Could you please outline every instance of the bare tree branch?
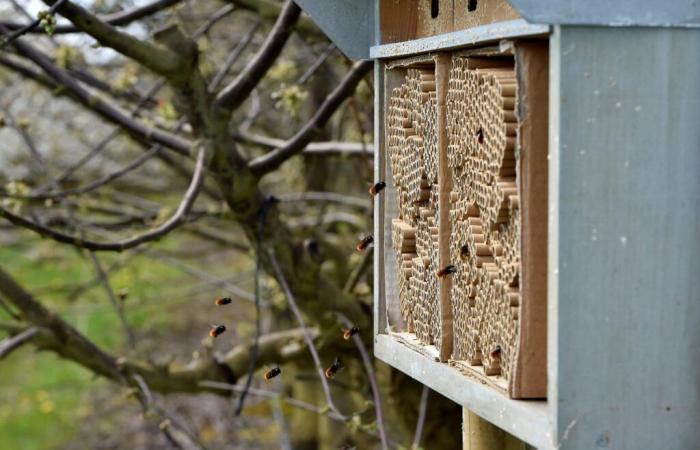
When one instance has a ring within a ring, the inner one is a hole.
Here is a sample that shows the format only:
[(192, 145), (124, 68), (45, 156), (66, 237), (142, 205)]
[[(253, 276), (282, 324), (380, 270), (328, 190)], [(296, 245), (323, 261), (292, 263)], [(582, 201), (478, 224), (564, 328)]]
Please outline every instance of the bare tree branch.
[(333, 52), (337, 48), (335, 44), (331, 42), (324, 51), (310, 67), (301, 75), (296, 83), (301, 85), (306, 83), (313, 75), (323, 64)]
[(251, 161), (249, 166), (254, 175), (261, 176), (275, 169), (292, 156), (302, 151), (346, 99), (352, 96), (357, 85), (369, 71), (372, 66), (372, 61), (362, 61), (355, 64), (350, 71), (341, 82), (325, 100), (321, 106), (308, 123), (291, 139), (285, 145)]
[(40, 224), (15, 214), (0, 205), (0, 215), (12, 223), (26, 228), (60, 242), (95, 251), (122, 251), (162, 237), (178, 226), (185, 222), (185, 218), (194, 203), (203, 179), (205, 151), (204, 147), (201, 147), (198, 155), (194, 174), (190, 184), (179, 206), (173, 216), (159, 226), (147, 232), (118, 242), (99, 242), (86, 240), (51, 229)]
[(217, 107), (228, 111), (236, 109), (248, 96), (274, 63), (285, 45), (301, 12), (300, 8), (291, 0), (287, 0), (274, 26), (262, 46), (253, 58), (232, 82), (219, 92), (214, 103)]
[(12, 352), (30, 340), (38, 333), (38, 329), (35, 327), (30, 327), (23, 331), (0, 342), (0, 361), (7, 356)]
[[(71, 94), (85, 106), (94, 111), (108, 120), (121, 126), (129, 134), (142, 141), (153, 141), (186, 156), (190, 155), (191, 143), (179, 137), (163, 131), (149, 127), (130, 117), (128, 113), (98, 97), (84, 88), (67, 73), (55, 65), (48, 57), (31, 46), (18, 39), (13, 44), (21, 54), (37, 64), (52, 78), (69, 90)], [(3, 28), (0, 24), (0, 32)]]
[(246, 35), (244, 37), (234, 48), (228, 56), (224, 63), (212, 79), (208, 86), (208, 90), (210, 93), (214, 93), (233, 65), (245, 50), (250, 43), (262, 23), (258, 20), (253, 25)]
[(421, 448), (420, 444), (422, 437), (426, 416), (428, 400), (430, 390), (427, 386), (423, 386), (419, 408), (419, 414), (417, 422), (412, 446), (410, 450), (417, 450)]
[[(38, 27), (41, 21), (41, 18), (38, 18), (30, 23), (17, 29), (13, 33), (8, 33), (7, 37), (3, 36), (2, 42), (0, 44), (0, 50), (4, 49), (6, 46), (14, 41), (24, 34), (29, 32)], [(57, 9), (61, 7), (68, 0), (58, 0), (48, 11), (48, 15), (53, 16)], [(5, 34), (4, 30), (1, 31)]]
[(290, 307), (303, 332), (304, 338), (311, 354), (323, 388), (328, 407), (334, 412), (341, 416), (344, 416), (337, 408), (334, 404), (330, 390), (318, 352), (316, 349), (311, 336), (307, 329), (304, 319), (293, 295), (289, 287), (282, 271), (273, 252), (268, 250), (268, 255), (276, 277), (286, 296)]
[[(328, 141), (326, 142), (310, 142), (304, 148), (303, 153), (308, 155), (329, 156), (337, 155), (360, 156), (365, 156), (374, 157), (374, 149), (372, 145), (366, 145), (362, 143), (335, 141)], [(249, 143), (273, 149), (282, 148), (288, 145), (289, 141), (254, 134), (241, 131), (234, 136), (240, 143)]]
[[(351, 337), (361, 356), (369, 381), (376, 413), (377, 428), (379, 433), (382, 450), (388, 450), (389, 446), (385, 428), (381, 397), (372, 361), (367, 350), (360, 334), (357, 333)], [(340, 314), (340, 317), (347, 329), (352, 329), (355, 325), (344, 315)]]
[[(135, 21), (149, 16), (159, 12), (182, 1), (183, 0), (157, 0), (142, 6), (124, 10), (110, 14), (99, 16), (102, 21), (114, 26), (122, 26), (127, 25)], [(57, 25), (53, 33), (56, 34), (64, 34), (83, 31), (73, 25)], [(15, 22), (3, 22), (2, 24), (8, 29), (13, 31), (18, 30), (26, 26)], [(43, 30), (38, 30), (33, 28), (28, 32), (37, 33), (43, 33)]]
[[(61, 0), (62, 4), (58, 6), (57, 12), (68, 19), (78, 28), (96, 39), (101, 45), (111, 48), (127, 57), (133, 59), (154, 72), (167, 77), (175, 76), (183, 69), (185, 62), (181, 56), (171, 50), (136, 38), (119, 30), (114, 26), (104, 21), (84, 8), (69, 1)], [(42, 0), (48, 5), (55, 5), (57, 0)]]

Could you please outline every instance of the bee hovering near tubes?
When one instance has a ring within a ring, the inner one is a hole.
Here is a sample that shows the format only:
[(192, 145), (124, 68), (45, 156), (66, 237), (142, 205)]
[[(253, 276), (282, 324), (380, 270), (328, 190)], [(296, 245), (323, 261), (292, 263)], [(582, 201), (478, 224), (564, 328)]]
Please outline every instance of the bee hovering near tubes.
[(212, 327), (209, 333), (211, 337), (215, 338), (222, 334), (226, 331), (226, 327), (223, 325), (212, 325)]
[(344, 366), (342, 362), (339, 358), (340, 357), (336, 357), (334, 361), (325, 371), (325, 376), (328, 378), (333, 378), (336, 374), (339, 371), (344, 368)]
[(352, 328), (344, 330), (343, 335), (344, 340), (348, 340), (358, 333), (360, 328), (356, 327), (352, 327)]
[(273, 378), (274, 378), (281, 374), (281, 370), (279, 367), (275, 367), (271, 369), (266, 371), (263, 375), (264, 380), (269, 381)]
[(381, 192), (386, 187), (386, 183), (384, 181), (380, 181), (370, 186), (369, 191), (369, 193), (373, 196), (375, 196)]
[(439, 278), (443, 278), (447, 276), (448, 275), (455, 273), (458, 269), (453, 265), (449, 265), (444, 268), (438, 271), (437, 273), (437, 277)]
[(215, 302), (216, 305), (221, 306), (230, 304), (232, 302), (231, 298), (227, 297), (222, 297), (224, 298), (217, 298)]
[(357, 251), (363, 251), (369, 247), (373, 242), (373, 235), (369, 234), (365, 236), (358, 242), (356, 247)]

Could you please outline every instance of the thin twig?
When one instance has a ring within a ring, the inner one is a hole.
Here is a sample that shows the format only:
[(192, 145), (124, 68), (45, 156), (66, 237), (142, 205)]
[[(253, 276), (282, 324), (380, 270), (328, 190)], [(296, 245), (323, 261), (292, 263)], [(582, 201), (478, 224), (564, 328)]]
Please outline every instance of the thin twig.
[(361, 277), (368, 268), (373, 260), (373, 248), (369, 248), (363, 255), (360, 263), (351, 273), (342, 291), (347, 294), (351, 293), (354, 289), (359, 281)]
[(0, 341), (0, 360), (7, 356), (13, 351), (28, 341), (39, 331), (37, 327), (31, 327), (18, 334), (3, 340), (4, 341)]
[[(156, 13), (165, 8), (181, 2), (183, 0), (157, 0), (152, 3), (126, 10), (121, 11), (99, 17), (101, 20), (115, 26), (122, 26), (130, 24), (132, 22)], [(57, 25), (54, 34), (63, 34), (83, 31), (71, 24), (69, 25)], [(26, 25), (10, 22), (3, 22), (2, 24), (9, 29), (16, 30), (26, 27)], [(33, 28), (28, 32), (43, 32)]]
[(413, 441), (412, 450), (416, 450), (420, 448), (420, 444), (422, 437), (423, 430), (426, 416), (428, 399), (430, 390), (427, 386), (423, 386), (419, 408), (419, 414)]
[(252, 40), (255, 34), (261, 25), (261, 21), (257, 20), (241, 41), (236, 45), (227, 58), (222, 66), (211, 81), (208, 87), (208, 91), (211, 93), (215, 92), (221, 82), (234, 64), (245, 50)]
[(334, 43), (330, 43), (324, 51), (314, 63), (309, 67), (305, 73), (301, 75), (297, 81), (297, 84), (301, 85), (305, 83), (310, 79), (313, 74), (318, 70), (337, 47)]
[(330, 390), (319, 355), (312, 339), (309, 333), (303, 317), (294, 297), (288, 285), (285, 277), (273, 252), (270, 250), (267, 251), (272, 266), (278, 280), (287, 298), (290, 307), (303, 332), (304, 337), (315, 364), (321, 382), (328, 406), (332, 411), (342, 416), (342, 415), (335, 405), (332, 398)]
[[(386, 433), (380, 392), (373, 365), (372, 361), (367, 350), (360, 334), (356, 333), (352, 338), (355, 345), (360, 353), (369, 381), (375, 407), (377, 427), (381, 443), (382, 450), (388, 450), (389, 446)], [(339, 316), (347, 329), (351, 329), (355, 326), (347, 317), (339, 313)]]
[(12, 223), (34, 231), (42, 236), (46, 236), (59, 242), (70, 244), (78, 247), (96, 251), (121, 251), (161, 238), (184, 222), (186, 217), (195, 201), (203, 180), (205, 149), (202, 145), (199, 152), (195, 169), (191, 182), (179, 206), (173, 216), (159, 226), (142, 234), (116, 242), (101, 242), (86, 240), (48, 228), (38, 223), (15, 214), (0, 205), (0, 215)]
[[(4, 49), (6, 46), (14, 41), (24, 34), (29, 32), (38, 27), (41, 22), (42, 18), (38, 18), (30, 23), (8, 34), (8, 36), (4, 37), (0, 43), (0, 50)], [(58, 8), (59, 8), (68, 0), (59, 0), (49, 9), (47, 13), (49, 16), (53, 16)]]
[(311, 141), (317, 133), (327, 122), (344, 101), (353, 95), (358, 84), (369, 71), (372, 66), (372, 61), (362, 61), (355, 64), (338, 86), (329, 94), (311, 119), (283, 146), (252, 160), (249, 164), (251, 171), (259, 177), (277, 168), (289, 158), (303, 150)]

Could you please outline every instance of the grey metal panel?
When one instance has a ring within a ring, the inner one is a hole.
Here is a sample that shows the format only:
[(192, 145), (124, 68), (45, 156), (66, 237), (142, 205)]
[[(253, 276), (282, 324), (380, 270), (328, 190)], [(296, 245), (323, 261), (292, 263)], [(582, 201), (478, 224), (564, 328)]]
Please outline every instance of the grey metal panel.
[(533, 25), (521, 19), (516, 19), (472, 28), (464, 30), (403, 42), (373, 46), (370, 51), (370, 57), (374, 59), (379, 58), (392, 58), (428, 52), (435, 50), (446, 50), (481, 43), (491, 42), (509, 38), (548, 34), (550, 26), (544, 25)]
[(465, 377), (461, 372), (445, 363), (436, 362), (401, 343), (390, 336), (380, 334), (375, 339), (375, 356), (485, 419), (502, 429), (532, 445), (545, 448), (550, 439), (548, 432), (548, 416), (547, 401), (531, 401), (513, 400), (476, 380)]
[(551, 76), (550, 180), (551, 218), (550, 291), (551, 386), (550, 393), (557, 448), (578, 450), (595, 448), (634, 449), (690, 449), (699, 447), (700, 386), (700, 57), (700, 30), (590, 27), (556, 27), (551, 46)]
[(700, 2), (693, 0), (673, 0), (667, 1), (647, 0), (508, 0), (515, 9), (519, 11), (522, 16), (532, 23), (626, 26), (700, 27)]
[(347, 57), (354, 59), (369, 59), (369, 49), (375, 42), (375, 21), (377, 17), (375, 2), (371, 0), (296, 0), (297, 4), (307, 13), (316, 24)]
[[(374, 328), (373, 336), (375, 336), (386, 328), (385, 286), (384, 275), (385, 262), (384, 247), (384, 212), (385, 195), (379, 195), (374, 198), (374, 220), (373, 235), (375, 239), (375, 245), (373, 251), (374, 262), (373, 285), (373, 309)], [(383, 95), (384, 77), (384, 64), (380, 61), (375, 61), (374, 67), (374, 166), (375, 182), (384, 180), (388, 181), (385, 176), (385, 153), (383, 148), (384, 142), (384, 99)]]

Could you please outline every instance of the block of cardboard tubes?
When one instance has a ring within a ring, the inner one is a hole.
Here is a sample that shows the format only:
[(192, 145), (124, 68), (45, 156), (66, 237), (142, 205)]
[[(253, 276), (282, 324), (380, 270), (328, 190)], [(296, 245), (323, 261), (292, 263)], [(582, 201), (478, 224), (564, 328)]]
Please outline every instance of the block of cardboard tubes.
[[(387, 181), (393, 188), (386, 194), (395, 196), (397, 214), (384, 220), (391, 224), (391, 248), (385, 248), (385, 258), (395, 258), (396, 287), (387, 290), (387, 296), (397, 297), (400, 318), (391, 325), (392, 332), (411, 333), (420, 345), (433, 347), (439, 359), (517, 398), (537, 398), (546, 396), (546, 114), (546, 70), (546, 52), (536, 46), (513, 46), (510, 52), (486, 55), (445, 52), (387, 64), (385, 100), (385, 153)], [(544, 117), (531, 117), (543, 107)], [(523, 265), (528, 264), (527, 278), (523, 278)], [(535, 192), (522, 192), (532, 186)]]

